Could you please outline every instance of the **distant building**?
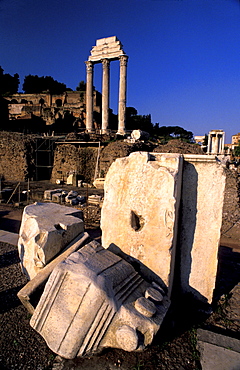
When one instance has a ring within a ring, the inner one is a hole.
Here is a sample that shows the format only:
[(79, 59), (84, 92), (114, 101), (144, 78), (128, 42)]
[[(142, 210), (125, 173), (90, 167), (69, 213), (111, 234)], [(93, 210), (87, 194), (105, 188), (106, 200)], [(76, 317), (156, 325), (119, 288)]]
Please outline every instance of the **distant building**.
[(240, 138), (240, 133), (239, 133), (237, 134), (236, 134), (232, 136), (232, 140), (231, 144), (235, 146), (239, 144)]
[(202, 145), (204, 144), (205, 136), (205, 135), (201, 136), (194, 136), (194, 139), (197, 144)]
[(225, 133), (223, 130), (222, 130), (211, 130), (208, 135), (208, 142), (207, 153), (209, 154), (213, 154), (217, 155), (220, 154), (224, 154)]
[[(70, 115), (76, 123), (76, 126), (80, 128), (85, 128), (86, 111), (85, 96), (85, 91), (67, 91), (62, 94), (57, 95), (53, 95), (48, 92), (36, 94), (25, 94), (21, 93), (12, 95), (4, 98), (8, 104), (9, 120), (27, 119), (31, 119), (33, 116), (42, 118), (46, 123), (46, 125), (50, 125), (54, 124), (56, 120)], [(95, 90), (93, 93), (93, 111), (100, 114), (101, 110), (101, 94)]]

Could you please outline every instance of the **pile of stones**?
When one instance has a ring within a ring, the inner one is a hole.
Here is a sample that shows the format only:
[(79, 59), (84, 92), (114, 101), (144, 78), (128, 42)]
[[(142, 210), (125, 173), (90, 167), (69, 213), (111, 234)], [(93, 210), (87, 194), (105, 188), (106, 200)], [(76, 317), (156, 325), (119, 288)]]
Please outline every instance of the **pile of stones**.
[(88, 197), (79, 195), (77, 191), (68, 191), (61, 189), (53, 189), (51, 190), (45, 190), (44, 195), (44, 200), (62, 204), (63, 203), (73, 206), (80, 205), (84, 206), (88, 203), (95, 204), (100, 204), (102, 201), (102, 197), (98, 195), (91, 195)]

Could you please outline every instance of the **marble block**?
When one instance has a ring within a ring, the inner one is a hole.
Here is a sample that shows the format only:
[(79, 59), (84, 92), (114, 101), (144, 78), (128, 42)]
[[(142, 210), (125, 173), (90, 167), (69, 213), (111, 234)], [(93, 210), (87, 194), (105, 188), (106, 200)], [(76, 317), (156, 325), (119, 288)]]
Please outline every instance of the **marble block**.
[(142, 152), (135, 152), (124, 158), (117, 159), (111, 166), (107, 174), (104, 187), (105, 191), (101, 217), (102, 243), (104, 248), (109, 248), (120, 255), (124, 254), (133, 258), (128, 261), (137, 263), (140, 272), (150, 280), (155, 280), (171, 292), (173, 277), (173, 269), (175, 254), (178, 220), (178, 214), (181, 191), (183, 157), (179, 154), (162, 154)]
[(96, 241), (92, 241), (73, 254), (55, 267), (45, 287), (44, 291), (31, 319), (30, 324), (45, 340), (50, 349), (61, 356), (70, 359), (81, 356), (94, 354), (107, 347), (119, 348), (129, 351), (141, 350), (151, 343), (161, 324), (169, 307), (170, 302), (160, 287), (154, 287), (140, 276), (131, 265), (111, 252), (103, 248)]
[(32, 279), (50, 260), (78, 235), (84, 231), (84, 224), (82, 218), (82, 212), (70, 207), (62, 206), (58, 204), (50, 203), (34, 203), (34, 204), (26, 206), (23, 213), (19, 236), (18, 247), (22, 270), (28, 278)]

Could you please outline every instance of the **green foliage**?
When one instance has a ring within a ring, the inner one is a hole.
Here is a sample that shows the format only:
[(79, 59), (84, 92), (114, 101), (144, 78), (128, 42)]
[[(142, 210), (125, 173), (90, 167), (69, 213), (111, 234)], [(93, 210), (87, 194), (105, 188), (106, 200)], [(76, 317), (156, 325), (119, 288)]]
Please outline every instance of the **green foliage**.
[(208, 136), (206, 133), (203, 141), (203, 146), (207, 146), (208, 144)]
[(194, 142), (193, 133), (190, 131), (188, 131), (178, 126), (160, 126), (162, 127), (156, 126), (159, 124), (155, 124), (154, 128), (154, 132), (156, 136), (163, 138), (166, 142), (172, 139), (180, 139), (184, 141), (192, 143)]
[(151, 137), (159, 138), (164, 144), (170, 140), (175, 139), (180, 139), (187, 142), (191, 143), (195, 142), (194, 141), (193, 133), (182, 128), (178, 126), (161, 126), (157, 123), (153, 124), (151, 121), (151, 114), (145, 115), (138, 115), (137, 110), (133, 107), (126, 107), (126, 130), (134, 130), (139, 129), (145, 131), (149, 133)]
[(81, 80), (76, 88), (76, 91), (86, 91), (86, 83), (82, 80)]
[(19, 76), (17, 73), (12, 76), (9, 74), (3, 74), (4, 70), (0, 67), (0, 95), (5, 96), (6, 96), (17, 93), (18, 92), (19, 80)]
[(49, 91), (52, 94), (61, 94), (67, 90), (66, 85), (55, 80), (50, 76), (44, 76), (40, 77), (36, 75), (29, 75), (24, 77), (23, 90), (26, 93), (41, 93), (45, 91)]
[(237, 145), (234, 149), (234, 156), (238, 156), (236, 157), (240, 156), (240, 143), (239, 141), (238, 146)]

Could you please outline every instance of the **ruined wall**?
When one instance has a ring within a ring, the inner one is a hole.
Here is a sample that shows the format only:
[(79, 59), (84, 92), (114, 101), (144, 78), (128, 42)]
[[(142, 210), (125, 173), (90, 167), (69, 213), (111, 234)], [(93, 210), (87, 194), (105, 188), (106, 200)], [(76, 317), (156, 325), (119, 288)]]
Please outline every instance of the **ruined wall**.
[[(90, 147), (83, 148), (77, 148), (77, 146), (69, 144), (62, 144), (57, 146), (55, 151), (54, 162), (51, 181), (55, 183), (57, 179), (66, 179), (67, 174), (71, 171), (73, 171), (84, 176), (85, 180), (93, 183), (98, 149)], [(118, 158), (127, 157), (131, 152), (144, 151), (150, 152), (152, 151), (161, 152), (184, 153), (184, 147), (185, 149), (185, 153), (202, 153), (200, 146), (184, 143), (178, 140), (173, 140), (167, 145), (160, 145), (156, 147), (156, 144), (150, 143), (140, 142), (131, 143), (122, 141), (118, 141), (112, 142), (101, 148), (98, 169), (97, 177), (105, 177), (112, 163)]]
[(97, 157), (98, 149), (97, 147), (77, 147), (76, 145), (68, 144), (61, 144), (56, 147), (54, 155), (54, 161), (51, 179), (51, 182), (55, 183), (57, 179), (62, 179), (66, 180), (69, 173), (74, 172), (79, 175), (83, 176), (85, 181), (89, 183), (93, 181), (94, 177), (95, 170)]
[(224, 198), (223, 216), (222, 229), (222, 235), (227, 237), (231, 237), (235, 230), (235, 228), (238, 228), (240, 224), (240, 217), (239, 194), (239, 188), (240, 184), (239, 181), (238, 174), (232, 170), (226, 169), (226, 184)]
[(100, 172), (100, 177), (105, 177), (111, 164), (118, 158), (125, 157), (129, 155), (130, 153), (138, 151), (145, 151), (149, 152), (153, 150), (153, 144), (141, 142), (131, 143), (129, 143), (121, 141), (117, 141), (111, 143), (104, 148), (101, 152), (100, 159), (100, 167), (99, 174)]
[(0, 134), (0, 173), (6, 181), (25, 181), (28, 177), (32, 178), (34, 171), (34, 140), (31, 136), (18, 133), (4, 132), (3, 130)]

